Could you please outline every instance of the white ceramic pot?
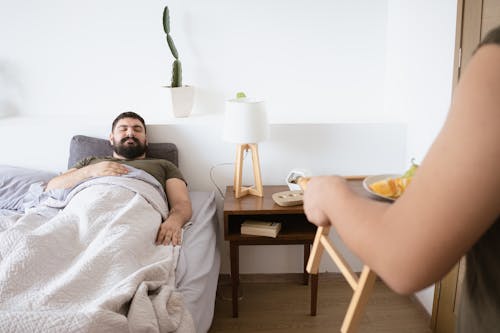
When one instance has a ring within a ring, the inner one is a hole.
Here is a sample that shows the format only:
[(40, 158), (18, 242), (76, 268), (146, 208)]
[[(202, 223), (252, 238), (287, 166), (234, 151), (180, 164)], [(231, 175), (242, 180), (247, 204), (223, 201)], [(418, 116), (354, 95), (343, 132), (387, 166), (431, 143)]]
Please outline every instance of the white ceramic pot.
[(174, 87), (166, 86), (167, 90), (169, 91), (173, 113), (175, 117), (187, 117), (191, 114), (194, 102), (194, 87), (190, 86)]

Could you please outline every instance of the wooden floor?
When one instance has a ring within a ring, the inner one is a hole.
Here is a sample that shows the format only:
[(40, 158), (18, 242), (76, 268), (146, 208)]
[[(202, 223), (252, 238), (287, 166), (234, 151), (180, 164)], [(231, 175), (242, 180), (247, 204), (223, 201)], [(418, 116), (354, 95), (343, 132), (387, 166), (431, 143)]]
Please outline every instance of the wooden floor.
[[(220, 282), (212, 326), (209, 332), (340, 332), (340, 328), (351, 297), (353, 292), (340, 274), (325, 273), (319, 276), (318, 312), (316, 317), (310, 316), (310, 287), (300, 284), (298, 275), (290, 281), (275, 281), (267, 279), (265, 283), (252, 278), (250, 283), (241, 276), (241, 291), (239, 305), (239, 318), (232, 318), (231, 305), (231, 288), (229, 282)], [(388, 333), (392, 332), (417, 333), (430, 333), (429, 324), (429, 318), (421, 306), (408, 297), (398, 295), (393, 292), (381, 281), (377, 280), (359, 329), (359, 333)]]

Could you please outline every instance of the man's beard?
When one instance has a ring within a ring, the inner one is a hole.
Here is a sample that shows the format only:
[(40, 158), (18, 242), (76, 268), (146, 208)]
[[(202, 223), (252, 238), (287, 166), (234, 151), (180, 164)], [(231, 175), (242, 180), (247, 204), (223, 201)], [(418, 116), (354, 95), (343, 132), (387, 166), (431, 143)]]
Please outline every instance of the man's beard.
[[(133, 137), (129, 138), (122, 138), (118, 144), (115, 143), (113, 147), (115, 153), (128, 159), (134, 159), (141, 156), (145, 153), (147, 149), (147, 145), (141, 143), (137, 138)], [(131, 139), (137, 144), (131, 146), (125, 143), (125, 142), (129, 140)]]

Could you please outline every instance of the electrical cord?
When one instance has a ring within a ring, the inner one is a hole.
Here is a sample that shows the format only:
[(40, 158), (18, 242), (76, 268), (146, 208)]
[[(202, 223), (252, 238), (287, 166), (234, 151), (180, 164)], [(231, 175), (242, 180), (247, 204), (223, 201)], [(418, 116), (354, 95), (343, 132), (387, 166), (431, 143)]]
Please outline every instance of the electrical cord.
[(224, 198), (224, 194), (219, 186), (216, 184), (213, 173), (213, 170), (218, 167), (228, 165), (234, 165), (234, 163), (222, 163), (214, 165), (210, 169), (210, 179), (213, 184), (217, 189), (222, 198)]
[[(235, 165), (235, 163), (231, 163), (225, 162), (227, 163), (221, 163), (214, 165), (210, 168), (209, 174), (210, 180), (214, 186), (215, 186), (219, 193), (222, 198), (224, 199), (224, 194), (222, 190), (217, 184), (214, 178), (213, 172), (215, 168), (222, 166), (233, 165)], [(244, 161), (248, 153), (248, 151), (245, 151), (243, 158)]]

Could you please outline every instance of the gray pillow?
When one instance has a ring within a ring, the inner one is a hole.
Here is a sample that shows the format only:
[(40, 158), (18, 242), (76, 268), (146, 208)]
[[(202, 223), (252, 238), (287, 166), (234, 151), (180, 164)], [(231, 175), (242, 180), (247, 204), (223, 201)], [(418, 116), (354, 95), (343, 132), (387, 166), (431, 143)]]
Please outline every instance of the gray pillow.
[[(101, 157), (112, 156), (113, 150), (111, 145), (108, 140), (85, 136), (83, 135), (76, 135), (71, 139), (70, 148), (70, 153), (68, 163), (68, 168), (72, 168), (75, 164), (84, 158), (91, 156)], [(170, 161), (178, 167), (178, 151), (176, 145), (172, 143), (149, 143), (148, 148), (147, 157), (165, 159)]]
[(56, 173), (24, 168), (5, 165), (0, 165), (0, 209), (21, 210), (23, 209), (23, 199), (31, 185), (38, 182), (47, 183), (49, 180), (57, 175)]

